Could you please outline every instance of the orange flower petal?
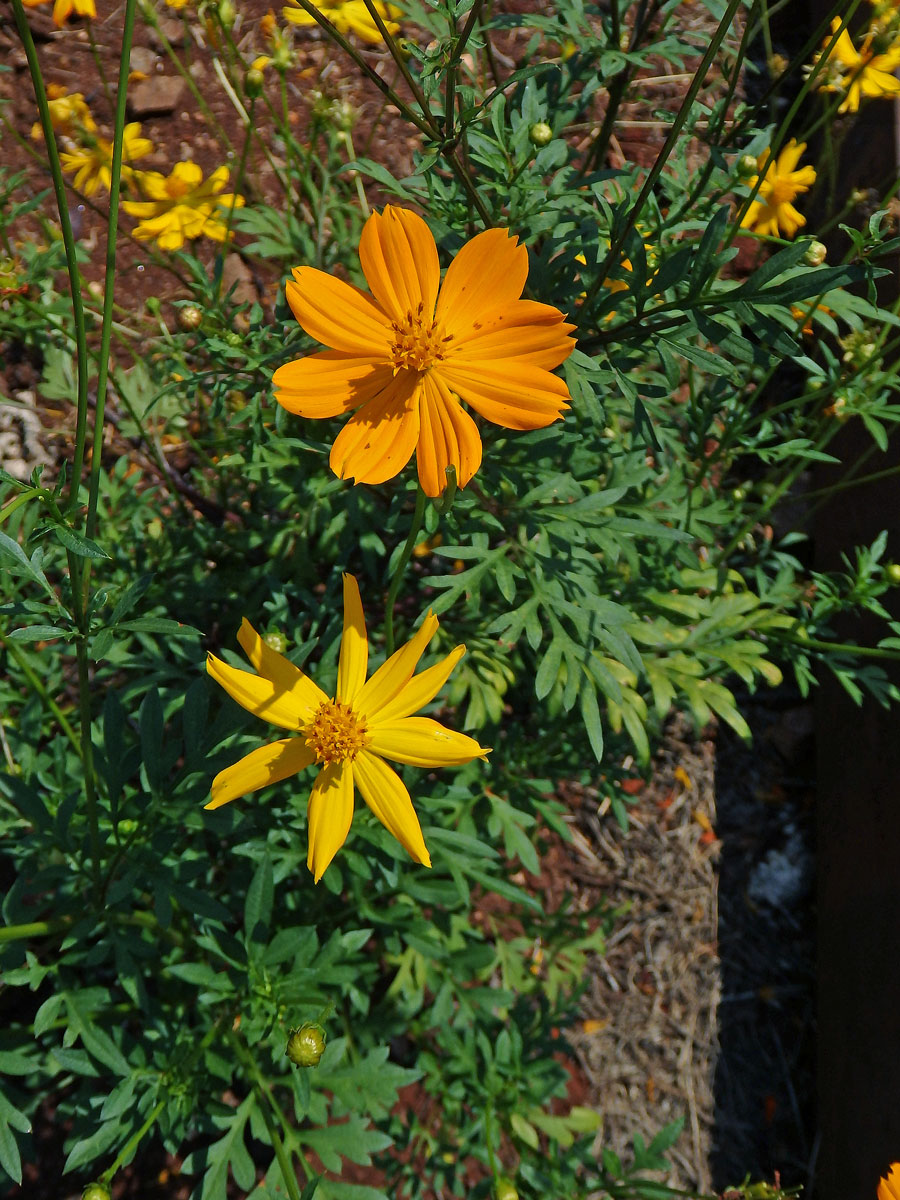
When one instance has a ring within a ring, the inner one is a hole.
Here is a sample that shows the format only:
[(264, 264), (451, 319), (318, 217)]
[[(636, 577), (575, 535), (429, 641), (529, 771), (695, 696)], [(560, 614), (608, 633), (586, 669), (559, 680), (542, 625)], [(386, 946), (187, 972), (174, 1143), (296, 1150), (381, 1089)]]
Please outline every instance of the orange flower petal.
[(528, 273), (528, 256), (525, 247), (518, 245), (517, 237), (500, 228), (480, 233), (462, 247), (448, 268), (437, 303), (436, 320), (441, 323), (445, 333), (455, 337), (469, 335), (477, 323), (487, 315), (497, 313), (520, 298)]
[(497, 360), (491, 363), (454, 359), (441, 364), (440, 373), (443, 382), (469, 405), (489, 421), (507, 428), (523, 430), (541, 428), (554, 422), (568, 406), (569, 392), (565, 382), (547, 371), (516, 359)]
[(359, 245), (359, 256), (363, 271), (372, 293), (384, 311), (395, 321), (403, 321), (409, 313), (416, 314), (421, 303), (423, 313), (428, 320), (433, 316), (440, 280), (440, 267), (435, 241), (425, 221), (414, 212), (388, 205), (382, 214), (373, 213), (364, 226)]
[(400, 372), (380, 394), (368, 402), (348, 421), (334, 442), (330, 456), (331, 470), (340, 477), (353, 479), (357, 483), (379, 484), (397, 475), (410, 459), (415, 448), (419, 433), (419, 401), (420, 385), (412, 372)]
[(455, 466), (458, 486), (465, 487), (480, 467), (482, 456), (482, 443), (476, 424), (437, 377), (430, 375), (425, 377), (420, 408), (420, 428), (417, 446), (417, 467), (420, 483), (427, 496), (434, 497), (441, 495), (447, 486), (446, 468), (451, 465)]
[(387, 360), (390, 343), (390, 323), (372, 298), (358, 288), (312, 267), (299, 267), (293, 271), (294, 280), (286, 284), (286, 298), (299, 324), (313, 338), (331, 348), (361, 357), (373, 357), (382, 361)]
[(575, 326), (565, 322), (562, 313), (554, 307), (525, 300), (519, 300), (503, 309), (501, 313), (464, 337), (456, 339), (449, 356), (452, 361), (460, 357), (467, 359), (491, 361), (501, 358), (523, 357), (535, 366), (552, 369), (566, 359), (575, 347), (574, 340), (568, 336)]
[(287, 363), (276, 370), (273, 376), (277, 402), (289, 411), (304, 417), (317, 419), (336, 416), (353, 410), (379, 394), (390, 382), (393, 377), (392, 370), (382, 359), (353, 357), (341, 351), (324, 351)]

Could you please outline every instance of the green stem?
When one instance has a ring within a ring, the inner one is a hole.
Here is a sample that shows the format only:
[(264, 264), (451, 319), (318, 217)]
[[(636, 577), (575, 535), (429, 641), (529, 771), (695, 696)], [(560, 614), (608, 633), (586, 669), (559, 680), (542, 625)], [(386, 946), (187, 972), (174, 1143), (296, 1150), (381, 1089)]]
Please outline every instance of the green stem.
[(52, 920), (0, 927), (0, 945), (17, 941), (50, 936), (68, 929), (74, 924), (74, 918), (68, 917), (60, 917)]
[(70, 508), (77, 505), (83, 469), (88, 411), (88, 359), (84, 312), (81, 291), (81, 278), (77, 260), (76, 245), (68, 209), (65, 184), (40, 65), (31, 31), (26, 18), (22, 0), (13, 0), (13, 16), (25, 53), (34, 90), (47, 152), (47, 158), (58, 212), (68, 271), (73, 312), (77, 353), (77, 407), (75, 441), (68, 504)]
[(159, 1100), (141, 1127), (128, 1141), (119, 1153), (112, 1164), (100, 1177), (100, 1182), (105, 1186), (109, 1184), (119, 1167), (129, 1162), (139, 1143), (156, 1122), (166, 1106), (167, 1100)]
[[(264, 1103), (259, 1109), (267, 1128), (290, 1200), (302, 1200), (297, 1179), (290, 1157), (275, 1126), (272, 1116)], [(253, 1078), (262, 1096), (278, 1115), (283, 1127), (287, 1129), (283, 1112), (275, 1101), (269, 1085), (262, 1075), (251, 1051), (244, 1045), (239, 1036), (231, 1032), (228, 1037), (238, 1057)], [(308, 1178), (311, 1174), (310, 1168), (301, 1154), (300, 1161)]]
[(394, 608), (405, 570), (410, 558), (421, 528), (425, 507), (426, 496), (420, 484), (417, 489), (416, 503), (409, 532), (390, 584), (387, 596), (385, 618), (385, 633), (386, 653), (389, 657), (394, 651)]
[(15, 660), (25, 676), (30, 686), (52, 713), (63, 731), (81, 757), (82, 750), (77, 733), (57, 703), (49, 694), (40, 677), (31, 667), (25, 655), (17, 645), (0, 635), (0, 642)]

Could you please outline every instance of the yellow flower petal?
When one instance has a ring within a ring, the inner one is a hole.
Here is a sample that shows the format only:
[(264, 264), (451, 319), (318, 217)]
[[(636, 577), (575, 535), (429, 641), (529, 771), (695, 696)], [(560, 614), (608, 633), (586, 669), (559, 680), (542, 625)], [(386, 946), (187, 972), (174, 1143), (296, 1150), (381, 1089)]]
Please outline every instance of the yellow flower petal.
[(419, 435), (419, 411), (418, 396), (420, 385), (414, 372), (404, 372), (394, 377), (381, 393), (367, 403), (351, 417), (334, 442), (329, 460), (332, 471), (341, 478), (349, 478), (358, 483), (379, 484), (399, 474), (412, 455)]
[(879, 1181), (877, 1192), (877, 1200), (900, 1200), (900, 1163), (894, 1162), (889, 1168), (886, 1176)]
[(382, 215), (375, 212), (366, 223), (359, 243), (359, 257), (366, 280), (375, 299), (392, 320), (400, 322), (409, 314), (422, 314), (429, 320), (433, 317), (440, 280), (440, 267), (435, 241), (425, 221), (415, 213), (387, 204)]
[(409, 683), (421, 657), (439, 627), (438, 619), (429, 611), (420, 628), (406, 644), (398, 650), (374, 673), (361, 690), (357, 698), (355, 708), (368, 722), (376, 722), (381, 719), (383, 712)]
[(288, 659), (268, 645), (244, 617), (238, 636), (238, 641), (253, 666), (261, 677), (273, 684), (281, 700), (289, 703), (301, 723), (306, 721), (318, 707), (329, 698), (319, 687)]
[(482, 463), (482, 443), (476, 424), (451, 394), (437, 373), (433, 372), (424, 379), (422, 398), (419, 409), (420, 427), (417, 448), (417, 468), (420, 484), (428, 497), (439, 497), (447, 486), (446, 468), (452, 464), (455, 468), (459, 487), (465, 487)]
[(249, 712), (282, 728), (298, 731), (307, 711), (300, 712), (296, 703), (287, 692), (270, 681), (248, 672), (234, 668), (210, 653), (207, 658), (207, 670), (210, 676), (225, 689), (234, 700)]
[(354, 576), (344, 573), (343, 578), (343, 597), (344, 609), (343, 632), (339, 659), (336, 694), (338, 701), (352, 706), (365, 681), (368, 657), (367, 633), (358, 585)]
[(296, 737), (278, 741), (258, 748), (233, 765), (226, 768), (215, 777), (211, 789), (211, 799), (204, 807), (208, 809), (216, 809), (236, 798), (293, 775), (310, 765), (314, 759), (313, 753), (302, 738)]
[(299, 324), (311, 336), (328, 347), (360, 357), (374, 357), (386, 362), (391, 336), (390, 323), (372, 299), (359, 289), (312, 267), (299, 267), (293, 271), (294, 280), (286, 285), (287, 300)]
[(527, 250), (518, 244), (518, 238), (501, 229), (492, 229), (477, 235), (462, 247), (449, 266), (437, 301), (436, 318), (446, 333), (457, 338), (477, 330), (478, 324), (519, 299), (526, 282), (528, 271)]
[(377, 722), (391, 723), (406, 717), (429, 704), (441, 689), (456, 665), (467, 651), (464, 645), (458, 645), (440, 662), (413, 676), (394, 699), (378, 709)]
[(353, 790), (354, 772), (349, 760), (325, 766), (319, 773), (313, 786), (308, 805), (308, 855), (307, 864), (316, 884), (348, 836), (353, 814)]
[(353, 774), (355, 782), (367, 805), (377, 818), (404, 847), (413, 859), (430, 868), (431, 863), (418, 820), (407, 789), (397, 774), (376, 755), (364, 749), (353, 762)]
[(326, 418), (343, 414), (364, 404), (386, 388), (393, 378), (391, 368), (375, 359), (352, 357), (341, 351), (323, 351), (283, 365), (274, 372), (273, 379), (278, 403), (289, 411), (308, 418)]
[(557, 420), (568, 407), (569, 392), (564, 381), (544, 370), (520, 359), (509, 359), (490, 361), (471, 361), (461, 358), (454, 358), (440, 365), (440, 374), (446, 385), (487, 420), (506, 428), (523, 430), (541, 428)]
[(469, 736), (449, 730), (433, 719), (425, 717), (408, 717), (397, 721), (387, 723), (380, 721), (369, 728), (371, 752), (395, 761), (421, 767), (458, 766), (477, 758), (484, 758), (489, 752)]

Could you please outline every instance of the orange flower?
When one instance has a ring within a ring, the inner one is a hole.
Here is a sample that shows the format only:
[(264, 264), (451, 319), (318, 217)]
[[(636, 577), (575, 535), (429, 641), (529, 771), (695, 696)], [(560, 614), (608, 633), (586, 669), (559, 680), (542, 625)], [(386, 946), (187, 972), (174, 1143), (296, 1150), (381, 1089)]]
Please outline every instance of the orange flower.
[[(65, 24), (73, 13), (77, 16), (96, 18), (95, 0), (55, 0), (52, 17), (55, 25), (60, 29)], [(35, 7), (48, 1), (46, 0), (22, 0), (26, 7)]]
[(886, 1176), (879, 1181), (877, 1192), (877, 1200), (900, 1200), (900, 1162), (893, 1162), (889, 1168)]
[(296, 268), (286, 298), (303, 329), (331, 349), (285, 364), (274, 373), (277, 401), (290, 412), (314, 419), (354, 412), (333, 444), (329, 463), (336, 475), (362, 483), (379, 484), (399, 474), (416, 450), (419, 480), (427, 496), (439, 496), (446, 485), (445, 468), (455, 466), (458, 484), (465, 487), (481, 465), (482, 447), (479, 432), (460, 400), (489, 421), (509, 429), (530, 430), (550, 425), (569, 405), (569, 389), (552, 372), (575, 348), (562, 313), (554, 307), (520, 299), (528, 271), (528, 251), (504, 230), (492, 229), (477, 235), (458, 252), (441, 284), (437, 247), (425, 221), (410, 211), (387, 205), (383, 214), (372, 214), (363, 230), (358, 255), (372, 295), (310, 267)]

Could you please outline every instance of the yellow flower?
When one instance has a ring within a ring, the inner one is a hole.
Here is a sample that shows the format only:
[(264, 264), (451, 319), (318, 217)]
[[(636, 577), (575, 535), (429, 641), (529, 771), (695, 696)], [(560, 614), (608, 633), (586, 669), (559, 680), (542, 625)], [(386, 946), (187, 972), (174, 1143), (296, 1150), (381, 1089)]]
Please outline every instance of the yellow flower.
[[(82, 93), (68, 93), (57, 85), (50, 85), (47, 90), (49, 99), (48, 103), (52, 127), (60, 134), (72, 137), (85, 133), (94, 134), (97, 128), (86, 102)], [(41, 123), (37, 122), (32, 126), (31, 137), (36, 140), (42, 140), (43, 134)]]
[(166, 4), (171, 8), (177, 10), (181, 10), (187, 7), (191, 0), (165, 0)]
[(812, 165), (796, 170), (799, 160), (806, 148), (806, 143), (798, 143), (792, 138), (773, 163), (768, 147), (757, 159), (758, 174), (746, 180), (751, 189), (762, 175), (762, 182), (754, 200), (742, 218), (741, 225), (759, 234), (777, 236), (783, 231), (785, 236), (791, 238), (806, 223), (806, 219), (793, 205), (792, 201), (800, 194), (806, 192), (815, 181), (816, 173)]
[[(75, 151), (62, 153), (60, 157), (63, 171), (75, 173), (74, 186), (89, 196), (94, 194), (101, 185), (108, 189), (111, 181), (112, 143), (101, 137), (92, 135), (84, 138), (84, 144)], [(152, 152), (154, 147), (150, 140), (140, 135), (141, 125), (137, 121), (124, 126), (122, 179), (128, 179), (133, 173), (124, 164), (136, 161)]]
[(479, 432), (460, 399), (489, 421), (510, 429), (528, 430), (545, 427), (560, 417), (570, 398), (566, 384), (551, 373), (575, 348), (561, 311), (520, 297), (528, 274), (528, 253), (506, 230), (494, 229), (478, 234), (457, 253), (441, 285), (437, 247), (424, 219), (406, 210), (390, 206), (365, 222), (358, 253), (372, 295), (310, 267), (298, 267), (287, 285), (287, 300), (303, 329), (331, 349), (285, 364), (273, 374), (277, 401), (291, 412), (310, 418), (326, 418), (355, 411), (334, 442), (329, 461), (334, 474), (361, 483), (379, 484), (399, 474), (416, 450), (419, 480), (427, 495), (437, 497), (446, 486), (445, 468), (454, 465), (459, 486), (465, 486), (480, 467), (482, 448)]
[(213, 809), (316, 764), (320, 768), (308, 799), (308, 865), (317, 883), (348, 835), (352, 819), (355, 787), (374, 814), (419, 864), (432, 865), (406, 785), (383, 759), (427, 768), (461, 765), (490, 752), (468, 736), (448, 730), (431, 718), (410, 716), (432, 700), (466, 650), (461, 644), (436, 665), (414, 675), (418, 662), (439, 627), (430, 610), (418, 632), (366, 680), (368, 657), (366, 629), (358, 585), (353, 575), (343, 575), (344, 617), (335, 698), (330, 697), (286, 658), (266, 644), (245, 619), (237, 638), (258, 674), (237, 670), (210, 654), (206, 670), (242, 707), (294, 735), (256, 750), (215, 776), (207, 809)]
[[(54, 0), (53, 19), (56, 26), (61, 28), (72, 14), (89, 18), (96, 18), (95, 0)], [(35, 7), (47, 2), (47, 0), (22, 0), (27, 7)]]
[(134, 232), (138, 240), (155, 241), (162, 250), (177, 250), (189, 239), (206, 236), (220, 242), (226, 239), (228, 209), (244, 205), (244, 199), (238, 195), (220, 193), (227, 184), (229, 172), (226, 166), (218, 167), (204, 183), (202, 168), (190, 161), (177, 163), (168, 177), (158, 172), (137, 173), (135, 182), (146, 199), (141, 201), (124, 201), (122, 208), (140, 222)]
[[(859, 50), (855, 48), (846, 27), (831, 50), (824, 80), (819, 85), (820, 90), (845, 92), (844, 98), (838, 109), (838, 113), (857, 112), (863, 99), (891, 96), (900, 93), (900, 81), (893, 75), (900, 64), (900, 41), (895, 36), (881, 53), (877, 51), (878, 31), (873, 28), (868, 31)], [(840, 18), (835, 18), (831, 25), (832, 37), (840, 26)], [(817, 54), (815, 62), (822, 56)]]
[(893, 1162), (889, 1168), (886, 1176), (879, 1181), (877, 1192), (877, 1200), (900, 1200), (900, 1162)]
[[(365, 41), (376, 44), (382, 41), (382, 35), (362, 0), (318, 0), (317, 8), (342, 34), (353, 33)], [(389, 33), (394, 34), (400, 27), (392, 18), (400, 15), (400, 10), (393, 5), (377, 0), (375, 6)], [(297, 25), (316, 25), (315, 19), (294, 1), (294, 5), (282, 9), (285, 19)]]

